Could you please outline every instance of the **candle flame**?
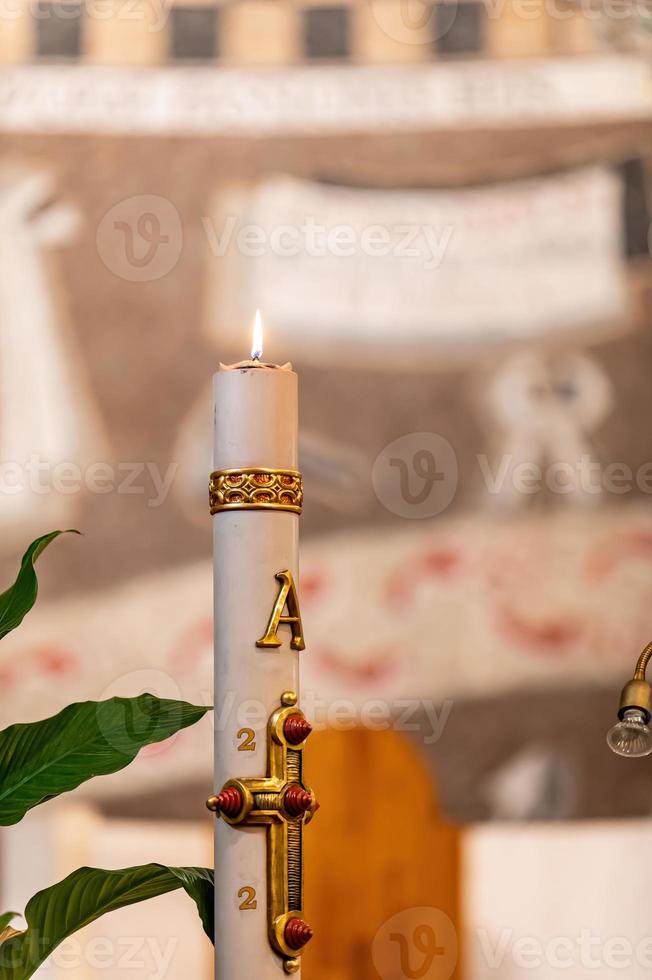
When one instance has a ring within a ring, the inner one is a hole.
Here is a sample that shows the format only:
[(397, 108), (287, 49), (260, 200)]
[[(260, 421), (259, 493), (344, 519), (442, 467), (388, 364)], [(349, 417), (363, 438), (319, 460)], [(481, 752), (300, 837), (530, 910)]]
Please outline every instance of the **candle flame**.
[(254, 323), (252, 341), (251, 356), (253, 360), (260, 360), (263, 353), (263, 327), (260, 309), (257, 309)]

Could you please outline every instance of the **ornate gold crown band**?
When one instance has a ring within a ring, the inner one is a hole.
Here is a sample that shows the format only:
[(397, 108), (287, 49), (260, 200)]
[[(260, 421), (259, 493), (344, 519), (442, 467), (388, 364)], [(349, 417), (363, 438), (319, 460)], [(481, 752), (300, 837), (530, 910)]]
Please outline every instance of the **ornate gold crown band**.
[(294, 470), (258, 467), (218, 470), (211, 474), (209, 486), (210, 511), (212, 515), (228, 510), (261, 509), (288, 511), (300, 515), (303, 504), (303, 480), (300, 472)]

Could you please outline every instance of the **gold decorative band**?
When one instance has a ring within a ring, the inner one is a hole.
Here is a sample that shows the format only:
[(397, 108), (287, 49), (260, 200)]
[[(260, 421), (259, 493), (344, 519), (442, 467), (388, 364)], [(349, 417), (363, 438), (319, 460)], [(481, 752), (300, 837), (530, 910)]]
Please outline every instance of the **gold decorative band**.
[(303, 504), (303, 480), (300, 472), (294, 470), (258, 467), (218, 470), (211, 474), (209, 486), (210, 512), (214, 515), (223, 511), (249, 509), (263, 509), (287, 511), (300, 515)]

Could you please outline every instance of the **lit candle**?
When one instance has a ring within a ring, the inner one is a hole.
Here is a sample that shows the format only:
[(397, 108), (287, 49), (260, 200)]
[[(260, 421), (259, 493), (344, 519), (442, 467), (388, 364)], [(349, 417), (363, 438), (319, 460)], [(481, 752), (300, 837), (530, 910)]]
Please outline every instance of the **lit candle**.
[[(300, 764), (302, 744), (296, 751), (283, 736), (290, 715), (305, 740), (310, 728), (301, 729), (301, 711), (293, 706), (299, 693), (299, 658), (303, 640), (297, 591), (299, 514), (302, 502), (301, 477), (297, 470), (298, 414), (298, 379), (290, 364), (279, 366), (263, 363), (262, 320), (257, 312), (250, 360), (221, 367), (214, 378), (214, 472), (211, 478), (211, 511), (214, 515), (215, 712), (215, 783), (218, 794), (212, 804), (222, 818), (216, 823), (216, 977), (220, 980), (268, 980), (300, 971), (301, 943), (310, 938), (302, 918), (302, 880), (295, 881), (296, 871), (281, 868), (280, 858), (287, 864), (286, 852), (271, 866), (270, 840), (300, 848), (303, 823), (314, 811), (314, 797), (302, 785)], [(257, 788), (273, 791), (271, 796), (255, 795), (256, 780), (270, 779), (270, 764), (283, 768), (289, 760), (291, 772), (287, 780), (276, 777)], [(269, 748), (271, 718), (280, 711), (279, 754)], [(262, 799), (270, 812), (259, 813)], [(272, 880), (276, 880), (273, 902), (270, 897)], [(293, 798), (283, 796), (291, 783)]]

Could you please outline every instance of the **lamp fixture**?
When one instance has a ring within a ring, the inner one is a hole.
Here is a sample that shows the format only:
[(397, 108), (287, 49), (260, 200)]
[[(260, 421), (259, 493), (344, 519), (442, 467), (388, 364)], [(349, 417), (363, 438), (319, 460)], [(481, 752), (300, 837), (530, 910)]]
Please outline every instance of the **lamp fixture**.
[(618, 714), (619, 721), (608, 732), (607, 743), (615, 754), (625, 757), (636, 758), (652, 754), (652, 731), (649, 726), (652, 718), (652, 687), (646, 678), (647, 667), (652, 657), (652, 641), (642, 651), (637, 662), (632, 680), (627, 683), (622, 692)]

